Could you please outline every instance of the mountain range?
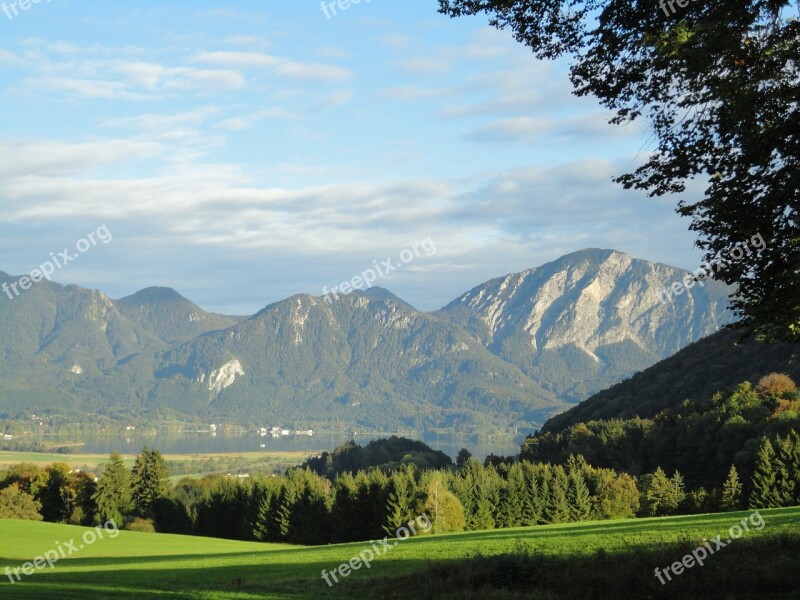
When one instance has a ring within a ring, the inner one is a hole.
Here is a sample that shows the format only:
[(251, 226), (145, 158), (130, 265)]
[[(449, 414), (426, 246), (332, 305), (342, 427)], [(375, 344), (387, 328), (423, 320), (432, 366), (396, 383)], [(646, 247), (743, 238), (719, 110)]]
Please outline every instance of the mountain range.
[[(732, 322), (726, 285), (709, 280), (667, 300), (662, 290), (685, 277), (685, 270), (633, 258), (613, 250), (586, 249), (529, 270), (490, 280), (466, 292), (438, 311), (422, 312), (377, 286), (331, 300), (300, 294), (269, 305), (250, 317), (210, 314), (170, 288), (148, 288), (116, 301), (100, 291), (42, 281), (13, 300), (0, 293), (0, 413), (13, 416), (46, 410), (69, 410), (138, 412), (166, 409), (197, 418), (301, 427), (354, 427), (376, 431), (435, 430), (470, 432), (539, 427), (547, 417), (651, 365)], [(17, 279), (0, 271), (0, 284)]]

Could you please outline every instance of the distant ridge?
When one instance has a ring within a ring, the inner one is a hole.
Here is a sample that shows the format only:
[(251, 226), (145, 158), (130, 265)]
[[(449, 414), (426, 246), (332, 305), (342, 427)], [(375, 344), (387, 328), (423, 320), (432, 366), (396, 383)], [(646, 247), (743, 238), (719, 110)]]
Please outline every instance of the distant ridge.
[(403, 305), (413, 310), (417, 310), (414, 307), (385, 288), (374, 286), (364, 290), (359, 290), (354, 293), (378, 300), (389, 300)]
[(234, 318), (206, 312), (173, 289), (166, 287), (148, 287), (115, 302), (123, 315), (166, 343), (187, 342), (205, 333), (229, 328), (238, 321)]
[(162, 302), (178, 302), (187, 300), (174, 289), (166, 287), (148, 287), (118, 300), (118, 304), (126, 306), (131, 306), (139, 304), (150, 304)]

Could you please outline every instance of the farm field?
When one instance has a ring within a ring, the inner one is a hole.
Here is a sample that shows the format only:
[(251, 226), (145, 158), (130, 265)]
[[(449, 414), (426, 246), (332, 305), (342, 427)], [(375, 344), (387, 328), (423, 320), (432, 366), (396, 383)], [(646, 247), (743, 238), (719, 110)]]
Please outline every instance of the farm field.
[[(198, 462), (221, 461), (243, 467), (255, 465), (262, 466), (271, 465), (282, 466), (299, 465), (309, 457), (319, 452), (307, 451), (255, 451), (253, 452), (218, 453), (174, 454), (163, 454), (164, 459), (170, 464), (175, 463)], [(99, 465), (107, 463), (109, 459), (109, 454), (100, 454), (84, 453), (69, 454), (34, 452), (0, 451), (0, 470), (19, 463), (33, 463), (43, 467), (54, 462), (62, 462), (73, 468), (94, 469)], [(129, 468), (134, 465), (136, 454), (123, 454), (124, 463)], [(208, 472), (201, 469), (194, 473), (188, 476), (201, 476)], [(175, 477), (179, 479), (183, 475)]]
[[(668, 566), (719, 534), (725, 542), (732, 527), (751, 517), (750, 511), (677, 517), (591, 522), (453, 534), (421, 536), (401, 541), (390, 538), (382, 556), (329, 587), (321, 577), (322, 570), (331, 571), (371, 547), (369, 542), (307, 547), (120, 531), (112, 540), (113, 531), (56, 563), (54, 569), (44, 568), (12, 585), (5, 575), (0, 580), (0, 598), (197, 598), (201, 599), (312, 598), (537, 598), (550, 600), (579, 597), (614, 598), (794, 598), (800, 583), (796, 562), (800, 552), (800, 508), (760, 510), (764, 525), (758, 532), (755, 528), (705, 560), (662, 586), (654, 574), (654, 568)], [(56, 543), (74, 540), (77, 547), (88, 528), (38, 522), (0, 520), (0, 569), (15, 568), (56, 547)]]

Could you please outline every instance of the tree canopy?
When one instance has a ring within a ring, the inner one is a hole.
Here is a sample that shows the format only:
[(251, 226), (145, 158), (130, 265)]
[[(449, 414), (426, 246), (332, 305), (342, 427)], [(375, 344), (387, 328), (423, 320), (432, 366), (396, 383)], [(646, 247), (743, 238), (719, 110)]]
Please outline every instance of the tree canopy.
[[(488, 13), (492, 27), (507, 28), (540, 59), (571, 58), (571, 79), (577, 96), (592, 95), (615, 114), (611, 123), (620, 124), (644, 118), (653, 130), (655, 148), (634, 172), (621, 175), (616, 180), (627, 188), (643, 189), (653, 196), (681, 194), (677, 212), (688, 217), (717, 279), (738, 287), (731, 304), (744, 326), (770, 339), (800, 340), (800, 263), (798, 213), (800, 170), (800, 80), (798, 76), (800, 28), (794, 5), (786, 1), (708, 0), (678, 4), (673, 0), (440, 0), (440, 12), (455, 17)], [(745, 253), (741, 245), (758, 238), (765, 242)], [(695, 194), (692, 179), (705, 185), (701, 198)]]

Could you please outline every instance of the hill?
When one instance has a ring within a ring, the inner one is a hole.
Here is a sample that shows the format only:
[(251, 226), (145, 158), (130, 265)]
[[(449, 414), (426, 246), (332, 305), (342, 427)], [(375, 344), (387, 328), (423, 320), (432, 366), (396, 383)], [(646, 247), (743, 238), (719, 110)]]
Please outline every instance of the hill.
[(167, 344), (175, 342), (187, 342), (205, 333), (229, 328), (237, 323), (237, 319), (207, 312), (185, 298), (171, 288), (150, 287), (116, 301), (116, 305), (124, 316)]
[(389, 438), (370, 441), (364, 446), (360, 446), (351, 440), (329, 452), (325, 451), (321, 455), (309, 458), (300, 467), (307, 467), (316, 473), (332, 480), (338, 475), (347, 472), (355, 475), (359, 470), (367, 470), (371, 468), (377, 468), (385, 472), (397, 469), (404, 465), (413, 465), (421, 470), (440, 469), (453, 466), (452, 460), (445, 453), (433, 449), (420, 441), (394, 436)]
[(686, 400), (706, 401), (716, 392), (730, 391), (743, 380), (754, 382), (770, 372), (782, 372), (800, 382), (800, 344), (783, 344), (769, 345), (752, 338), (742, 341), (742, 332), (722, 331), (694, 343), (679, 352), (624, 381), (592, 396), (578, 405), (548, 420), (542, 428), (542, 432), (558, 432), (578, 423), (612, 418), (629, 419), (634, 417), (651, 418), (664, 409), (676, 409)]
[[(667, 599), (705, 597), (701, 591), (712, 590), (717, 597), (744, 598), (789, 598), (800, 586), (800, 577), (792, 562), (800, 549), (800, 508), (759, 511), (765, 525), (751, 530), (709, 559), (705, 568), (691, 568), (662, 586), (652, 569), (670, 565), (698, 547), (702, 538), (729, 537), (730, 527), (753, 517), (749, 512), (557, 525), (444, 535), (424, 535), (402, 541), (389, 539), (386, 549), (380, 542), (304, 547), (122, 531), (112, 538), (109, 530), (91, 544), (81, 544), (92, 529), (38, 522), (0, 520), (0, 539), (14, 541), (3, 548), (0, 569), (15, 568), (55, 547), (57, 540), (75, 542), (76, 553), (38, 571), (13, 584), (4, 576), (0, 582), (3, 598), (61, 599), (188, 597), (201, 599), (312, 598), (494, 598), (546, 597), (555, 600), (591, 597), (598, 599), (639, 598)], [(363, 564), (329, 587), (321, 577), (322, 571), (336, 570), (368, 549), (384, 548), (366, 569)]]

